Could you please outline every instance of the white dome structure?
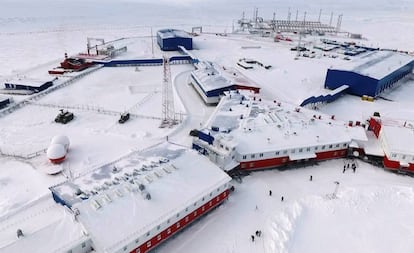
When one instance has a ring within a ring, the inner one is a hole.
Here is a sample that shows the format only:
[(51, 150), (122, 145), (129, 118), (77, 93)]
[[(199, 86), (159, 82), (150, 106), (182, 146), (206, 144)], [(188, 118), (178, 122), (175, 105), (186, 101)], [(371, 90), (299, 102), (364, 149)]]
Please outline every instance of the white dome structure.
[(66, 151), (65, 147), (61, 144), (51, 144), (47, 150), (47, 156), (50, 161), (55, 164), (60, 163), (65, 159), (66, 155)]
[(57, 135), (52, 138), (51, 144), (59, 144), (63, 145), (66, 151), (67, 152), (69, 148), (70, 142), (68, 137), (64, 135)]

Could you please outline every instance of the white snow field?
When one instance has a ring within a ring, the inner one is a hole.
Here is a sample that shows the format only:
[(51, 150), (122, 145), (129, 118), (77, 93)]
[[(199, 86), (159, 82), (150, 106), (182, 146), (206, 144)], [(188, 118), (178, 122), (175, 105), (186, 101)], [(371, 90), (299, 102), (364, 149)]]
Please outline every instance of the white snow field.
[[(261, 86), (261, 96), (299, 104), (307, 97), (324, 93), (323, 85), (327, 67), (340, 64), (345, 60), (322, 57), (294, 59), (296, 54), (288, 49), (297, 44), (297, 36), (292, 36), (294, 41), (274, 43), (272, 39), (243, 35), (216, 36), (215, 33), (231, 32), (233, 22), (240, 18), (243, 11), (250, 18), (254, 7), (259, 7), (259, 15), (271, 20), (274, 11), (277, 17), (285, 19), (290, 7), (293, 17), (298, 9), (300, 19), (306, 10), (308, 19), (317, 20), (321, 8), (323, 23), (329, 23), (330, 13), (334, 13), (334, 25), (338, 14), (344, 14), (342, 29), (354, 33), (361, 33), (365, 39), (357, 42), (370, 46), (414, 51), (414, 2), (409, 0), (390, 1), (386, 0), (352, 1), (303, 0), (285, 1), (277, 0), (239, 1), (163, 0), (156, 2), (145, 0), (73, 0), (69, 2), (61, 0), (0, 0), (0, 87), (7, 79), (28, 75), (37, 76), (58, 65), (66, 51), (70, 55), (86, 50), (86, 37), (113, 39), (126, 38), (121, 42), (128, 46), (128, 52), (120, 58), (146, 58), (163, 56), (157, 45), (151, 43), (151, 27), (154, 35), (159, 28), (183, 28), (190, 31), (193, 26), (203, 26), (203, 30), (213, 33), (195, 37), (193, 54), (204, 60), (213, 61), (223, 66), (234, 67), (240, 58), (252, 58), (271, 65), (272, 69), (255, 68), (251, 70), (238, 69)], [(391, 173), (358, 160), (356, 174), (349, 170), (342, 174), (344, 160), (337, 160), (285, 171), (273, 170), (255, 172), (244, 178), (242, 183), (234, 182), (235, 190), (221, 206), (155, 249), (156, 252), (228, 252), (246, 253), (347, 252), (409, 253), (414, 251), (414, 221), (411, 216), (414, 205), (414, 178)], [(188, 83), (191, 65), (173, 65), (172, 72), (176, 112), (182, 115), (183, 123), (173, 128), (159, 128), (161, 114), (162, 66), (141, 67), (103, 68), (61, 89), (56, 90), (10, 114), (0, 117), (0, 222), (5, 220), (50, 194), (49, 187), (64, 181), (69, 170), (76, 176), (135, 152), (164, 142), (168, 135), (171, 142), (190, 147), (191, 141), (188, 132), (205, 124), (215, 107), (207, 107)], [(409, 79), (379, 99), (374, 102), (363, 101), (358, 97), (347, 95), (318, 109), (322, 112), (342, 120), (363, 121), (376, 110), (391, 118), (414, 120), (414, 79)], [(49, 163), (44, 152), (53, 136), (63, 133), (69, 137), (71, 144), (65, 163), (57, 165)], [(74, 112), (75, 120), (65, 125), (55, 124), (54, 118), (62, 106)], [(133, 117), (123, 125), (117, 123), (119, 114), (129, 109)], [(45, 172), (53, 166), (63, 166), (64, 174), (49, 176)], [(253, 242), (249, 238), (257, 230), (262, 230), (262, 236)], [(318, 37), (302, 37), (305, 44), (317, 41)], [(13, 96), (16, 102), (26, 97)], [(337, 194), (333, 197), (336, 186)]]

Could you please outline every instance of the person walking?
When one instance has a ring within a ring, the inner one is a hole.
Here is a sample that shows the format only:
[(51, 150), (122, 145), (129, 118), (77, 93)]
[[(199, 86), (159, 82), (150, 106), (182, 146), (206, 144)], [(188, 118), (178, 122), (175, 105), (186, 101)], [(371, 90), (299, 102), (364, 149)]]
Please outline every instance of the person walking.
[(254, 235), (251, 235), (251, 239), (253, 243), (255, 239)]
[(281, 202), (285, 201), (284, 200), (284, 196), (281, 196)]
[(311, 175), (310, 174), (310, 179), (308, 180), (312, 181), (313, 180), (313, 176)]
[(269, 190), (269, 196), (272, 196), (272, 190)]

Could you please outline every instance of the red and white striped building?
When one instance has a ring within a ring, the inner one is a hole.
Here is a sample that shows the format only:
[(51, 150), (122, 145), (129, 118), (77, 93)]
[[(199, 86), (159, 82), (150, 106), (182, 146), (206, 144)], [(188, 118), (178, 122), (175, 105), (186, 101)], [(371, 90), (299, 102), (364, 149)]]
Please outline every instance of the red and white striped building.
[(314, 160), (317, 161), (343, 157), (347, 156), (349, 144), (353, 141), (367, 141), (365, 130), (362, 125), (352, 126), (344, 122), (335, 120), (333, 116), (324, 115), (317, 112), (278, 101), (266, 101), (260, 98), (256, 98), (254, 94), (240, 91), (226, 93), (218, 105), (215, 113), (207, 124), (207, 128), (200, 131), (198, 138), (193, 139), (193, 148), (206, 155), (223, 169), (228, 170), (238, 167), (243, 170), (250, 170), (270, 168), (294, 163)]
[(372, 116), (369, 121), (369, 126), (379, 141), (384, 154), (383, 164), (387, 169), (396, 170), (414, 172), (414, 123), (403, 120), (394, 120), (381, 117), (378, 115), (376, 116)]

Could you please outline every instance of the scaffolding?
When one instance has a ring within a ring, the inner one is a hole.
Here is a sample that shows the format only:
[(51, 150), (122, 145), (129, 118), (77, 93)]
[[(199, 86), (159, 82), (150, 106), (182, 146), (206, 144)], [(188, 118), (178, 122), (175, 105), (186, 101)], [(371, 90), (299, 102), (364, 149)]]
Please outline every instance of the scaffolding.
[(291, 10), (289, 7), (287, 18), (286, 20), (280, 19), (276, 19), (276, 13), (273, 13), (273, 18), (269, 20), (265, 20), (258, 16), (258, 10), (259, 9), (255, 8), (253, 14), (253, 18), (249, 19), (245, 17), (243, 12), (242, 18), (238, 20), (239, 29), (237, 30), (243, 31), (247, 30), (252, 33), (263, 33), (261, 34), (272, 32), (291, 32), (314, 33), (322, 34), (325, 33), (337, 33), (341, 32), (341, 25), (343, 16), (342, 14), (338, 16), (336, 27), (332, 24), (333, 12), (331, 12), (329, 24), (325, 24), (321, 22), (322, 9), (320, 9), (318, 19), (317, 21), (313, 21), (307, 20), (307, 11), (304, 12), (303, 20), (299, 20), (299, 12), (300, 11), (296, 10), (296, 15), (292, 18)]

